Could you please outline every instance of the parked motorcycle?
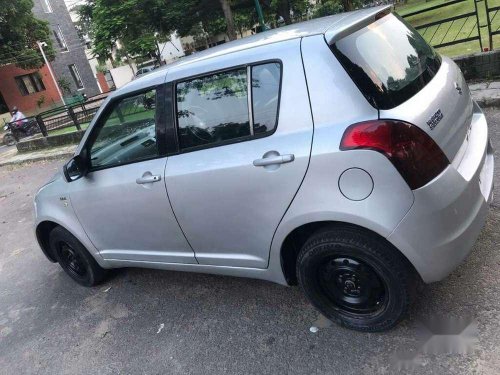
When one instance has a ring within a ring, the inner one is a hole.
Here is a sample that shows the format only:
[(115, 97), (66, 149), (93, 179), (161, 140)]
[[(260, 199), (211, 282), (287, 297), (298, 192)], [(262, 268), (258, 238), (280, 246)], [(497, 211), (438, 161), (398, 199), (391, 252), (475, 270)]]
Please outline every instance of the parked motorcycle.
[(24, 138), (33, 135), (39, 131), (39, 127), (35, 119), (25, 121), (19, 121), (16, 123), (7, 123), (3, 128), (7, 133), (3, 137), (3, 143), (6, 145), (11, 146), (13, 145), (22, 138)]

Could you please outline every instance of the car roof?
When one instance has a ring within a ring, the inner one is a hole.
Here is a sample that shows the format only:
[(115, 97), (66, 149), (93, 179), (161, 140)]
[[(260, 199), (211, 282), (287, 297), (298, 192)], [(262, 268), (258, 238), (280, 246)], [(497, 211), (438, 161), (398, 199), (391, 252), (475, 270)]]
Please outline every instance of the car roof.
[(144, 87), (162, 83), (167, 73), (188, 64), (252, 48), (293, 39), (316, 35), (324, 34), (327, 40), (331, 42), (344, 35), (355, 25), (364, 20), (373, 19), (374, 15), (387, 10), (392, 6), (384, 5), (354, 11), (341, 13), (329, 16), (289, 25), (266, 31), (213, 47), (203, 51), (194, 53), (191, 55), (183, 57), (175, 62), (157, 69), (152, 73), (131, 82), (116, 91), (116, 94), (119, 95), (138, 90)]

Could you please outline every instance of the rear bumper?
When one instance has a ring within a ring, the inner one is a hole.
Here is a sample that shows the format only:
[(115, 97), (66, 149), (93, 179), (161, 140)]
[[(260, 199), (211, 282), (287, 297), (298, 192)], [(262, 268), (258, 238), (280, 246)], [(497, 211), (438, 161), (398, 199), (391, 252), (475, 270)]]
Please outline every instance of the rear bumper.
[(459, 156), (460, 160), (454, 160), (447, 169), (427, 185), (414, 191), (415, 200), (413, 205), (407, 214), (387, 239), (404, 253), (419, 273), (424, 281), (428, 283), (441, 280), (456, 268), (468, 255), (481, 231), (487, 217), (489, 204), (492, 199), (493, 189), (493, 173), (494, 167), (493, 152), (489, 139), (486, 118), (477, 106), (473, 116), (470, 132), (463, 151)]

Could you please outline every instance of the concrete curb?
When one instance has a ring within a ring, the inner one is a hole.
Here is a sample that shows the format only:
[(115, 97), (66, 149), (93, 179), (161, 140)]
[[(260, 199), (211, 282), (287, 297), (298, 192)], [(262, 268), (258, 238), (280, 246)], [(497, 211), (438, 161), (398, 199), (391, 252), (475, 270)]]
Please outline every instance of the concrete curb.
[(0, 159), (0, 167), (12, 165), (18, 165), (31, 162), (46, 161), (60, 159), (65, 158), (69, 158), (74, 155), (74, 152), (65, 152), (65, 153), (43, 156), (38, 156), (31, 158), (13, 160), (1, 161)]
[(480, 107), (500, 107), (500, 98), (485, 98), (477, 100), (476, 101)]

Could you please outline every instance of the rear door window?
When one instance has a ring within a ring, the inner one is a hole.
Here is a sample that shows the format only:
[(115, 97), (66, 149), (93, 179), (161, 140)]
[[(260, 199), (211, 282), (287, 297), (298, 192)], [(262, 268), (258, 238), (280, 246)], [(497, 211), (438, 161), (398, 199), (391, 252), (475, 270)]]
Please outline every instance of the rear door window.
[(330, 47), (363, 94), (372, 105), (379, 109), (389, 109), (398, 106), (416, 94), (435, 76), (441, 64), (441, 60), (438, 54), (425, 41), (420, 34), (397, 15), (389, 14), (374, 22), (366, 27), (343, 38)]
[(281, 67), (279, 63), (268, 63), (247, 67), (243, 67), (228, 71), (208, 75), (177, 83), (176, 89), (177, 118), (179, 142), (181, 150), (203, 147), (212, 147), (217, 145), (250, 139), (272, 133), (277, 126), (281, 73)]
[(250, 124), (248, 106), (247, 75), (246, 68), (210, 75), (179, 83), (177, 87), (177, 112), (180, 147), (183, 149), (221, 142), (250, 135)]

